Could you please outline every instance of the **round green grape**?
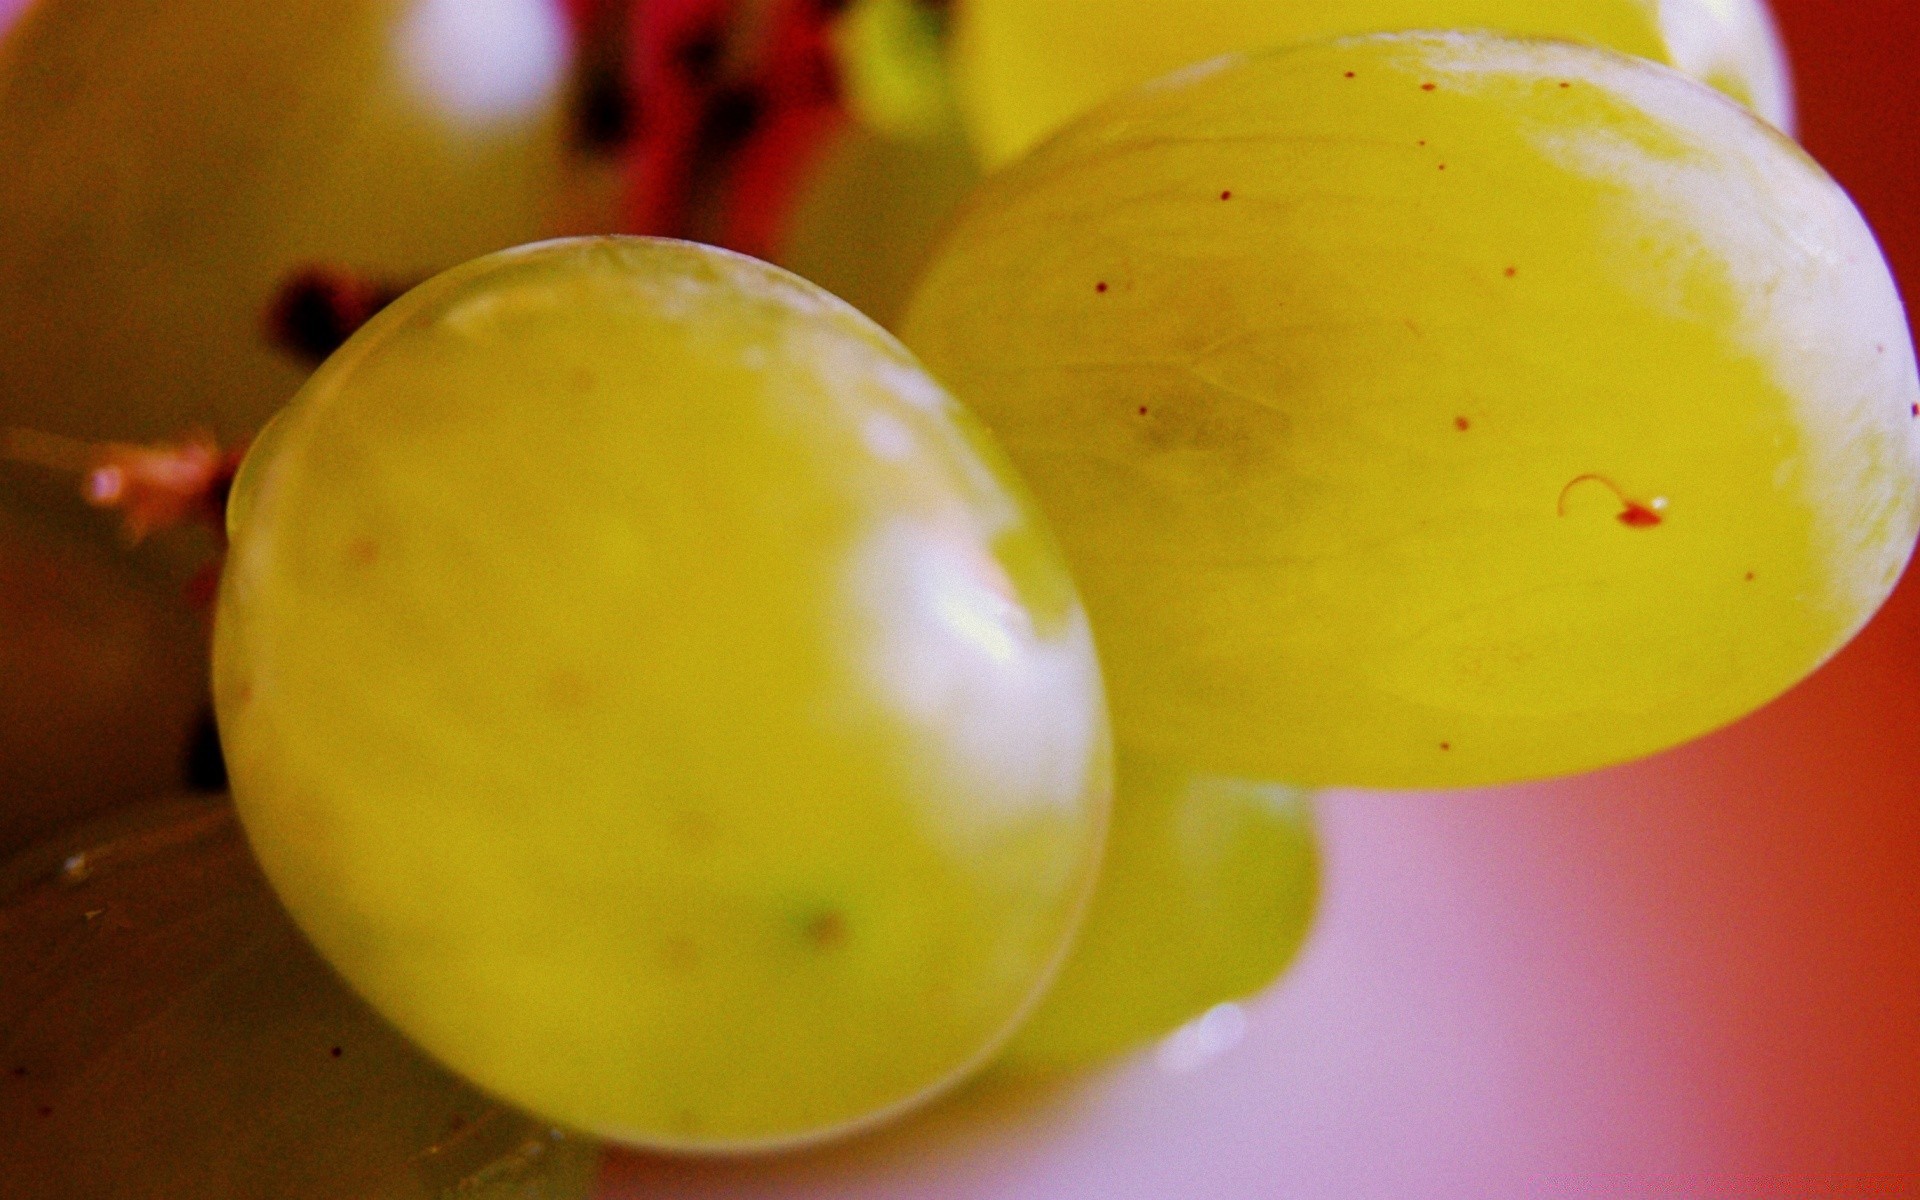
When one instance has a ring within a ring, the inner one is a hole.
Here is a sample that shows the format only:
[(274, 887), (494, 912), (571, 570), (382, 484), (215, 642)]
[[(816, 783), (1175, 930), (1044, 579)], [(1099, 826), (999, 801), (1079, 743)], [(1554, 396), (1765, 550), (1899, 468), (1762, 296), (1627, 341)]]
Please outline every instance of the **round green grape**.
[(1102, 873), (1081, 932), (1054, 987), (996, 1064), (999, 1070), (1026, 1075), (1088, 1067), (1161, 1036), (1220, 1004), (1245, 998), (1272, 983), (1296, 955), (1311, 925), (1319, 890), (1319, 856), (1307, 794), (1290, 787), (1199, 776), (1177, 767), (1124, 753), (1118, 758), (1112, 822)]
[(570, 40), (556, 0), (281, 0), (34, 1), (0, 41), (0, 161), (10, 165), (0, 207), (0, 424), (25, 424), (76, 437), (142, 440), (172, 436), (197, 423), (226, 436), (250, 435), (299, 388), (307, 368), (271, 345), (265, 323), (276, 295), (292, 274), (317, 264), (362, 273), (382, 284), (408, 283), (479, 254), (551, 234), (564, 176)]
[(1099, 102), (1168, 72), (1222, 54), (1293, 45), (1336, 36), (1421, 29), (1475, 29), (1585, 41), (1674, 65), (1744, 102), (1782, 129), (1792, 129), (1793, 110), (1785, 59), (1763, 0), (1343, 0), (961, 0), (953, 52), (962, 108), (975, 146), (987, 164), (1003, 165)]
[(1646, 755), (1737, 719), (1805, 676), (1860, 628), (1899, 578), (1920, 522), (1920, 394), (1905, 314), (1873, 237), (1843, 192), (1787, 138), (1705, 87), (1654, 64), (1568, 43), (1435, 34), (1374, 36), (1225, 62), (1110, 105), (983, 186), (941, 243), (902, 324), (907, 344), (999, 436), (1053, 520), (1095, 622), (1119, 742), (1221, 774), (1321, 785), (1448, 786), (1550, 776)]
[(474, 1091), (428, 1060), (349, 992), (288, 921), (254, 865), (228, 804), (184, 799), (145, 803), (84, 827), (71, 829), (1, 862), (0, 866), (0, 1124), (1, 1194), (47, 1200), (132, 1200), (150, 1197), (274, 1197), (280, 1200), (435, 1200), (447, 1196), (526, 1200), (574, 1200), (590, 1193), (599, 1152), (590, 1142), (562, 1136)]
[(259, 440), (236, 481), (215, 638), (215, 693), (237, 804), (267, 873), (299, 922), (347, 979), (419, 1044), (484, 1087), (559, 1122), (639, 1145), (707, 1151), (763, 1149), (850, 1130), (924, 1098), (987, 1060), (1039, 998), (1076, 928), (1104, 838), (1110, 768), (1104, 705), (1086, 617), (1046, 531), (987, 435), (879, 328), (818, 288), (763, 263), (686, 242), (590, 238), (521, 248), (447, 272), (395, 303), (330, 360)]

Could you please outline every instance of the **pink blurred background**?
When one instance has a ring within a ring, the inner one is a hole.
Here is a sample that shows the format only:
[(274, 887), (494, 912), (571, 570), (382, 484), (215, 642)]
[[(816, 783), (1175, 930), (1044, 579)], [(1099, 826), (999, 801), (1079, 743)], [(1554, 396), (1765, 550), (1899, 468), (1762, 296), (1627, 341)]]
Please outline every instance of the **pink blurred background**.
[[(953, 1200), (1551, 1197), (1867, 1198), (1920, 1196), (1920, 739), (1920, 587), (1912, 576), (1863, 637), (1813, 679), (1762, 713), (1712, 738), (1645, 763), (1555, 785), (1438, 795), (1328, 794), (1322, 806), (1328, 885), (1321, 921), (1299, 965), (1270, 993), (1106, 1074), (1045, 1095), (969, 1097), (880, 1137), (808, 1156), (756, 1164), (684, 1164), (623, 1155), (609, 1165), (610, 1197), (878, 1197)], [(1882, 239), (1909, 296), (1920, 286), (1920, 8), (1910, 0), (1773, 0), (1794, 61), (1805, 144), (1853, 194)]]

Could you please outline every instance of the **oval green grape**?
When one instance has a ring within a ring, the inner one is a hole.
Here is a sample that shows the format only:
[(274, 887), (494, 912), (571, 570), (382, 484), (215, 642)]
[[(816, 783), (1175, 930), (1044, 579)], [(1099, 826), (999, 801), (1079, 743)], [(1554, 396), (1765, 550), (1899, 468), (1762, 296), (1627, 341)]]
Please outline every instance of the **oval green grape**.
[(902, 324), (907, 344), (996, 431), (1053, 519), (1095, 621), (1119, 741), (1220, 774), (1322, 785), (1463, 786), (1573, 772), (1658, 751), (1736, 719), (1802, 679), (1860, 628), (1898, 580), (1920, 522), (1920, 397), (1905, 314), (1874, 238), (1845, 194), (1786, 137), (1699, 84), (1645, 61), (1564, 43), (1459, 34), (1375, 36), (1232, 61), (1117, 101), (986, 183), (939, 247)]
[(961, 104), (973, 142), (986, 163), (1003, 165), (1099, 102), (1166, 73), (1222, 54), (1290, 46), (1331, 37), (1419, 29), (1472, 29), (1585, 41), (1677, 66), (1749, 105), (1778, 127), (1792, 130), (1793, 110), (1785, 59), (1763, 0), (1345, 0), (961, 0), (953, 52)]
[(1105, 711), (1087, 621), (1049, 535), (986, 434), (878, 327), (814, 286), (764, 264), (703, 246), (643, 239), (586, 239), (508, 251), (442, 275), (393, 304), (319, 371), (241, 471), (230, 507), (234, 537), (215, 624), (215, 695), (238, 807), (267, 873), (302, 926), (349, 981), (425, 1048), (484, 1087), (562, 1123), (641, 1145), (704, 1151), (758, 1150), (842, 1133), (909, 1106), (984, 1063), (1039, 997), (1069, 943), (1097, 867), (1111, 785)]
[(1301, 789), (1195, 775), (1189, 770), (1124, 753), (1118, 758), (1112, 822), (1104, 864), (1084, 925), (1053, 989), (997, 1062), (996, 1069), (1017, 1075), (1044, 1074), (1093, 1066), (1164, 1035), (1222, 1003), (1243, 1000), (1273, 983), (1296, 956), (1309, 931), (1319, 895), (1320, 859), (1308, 796)]

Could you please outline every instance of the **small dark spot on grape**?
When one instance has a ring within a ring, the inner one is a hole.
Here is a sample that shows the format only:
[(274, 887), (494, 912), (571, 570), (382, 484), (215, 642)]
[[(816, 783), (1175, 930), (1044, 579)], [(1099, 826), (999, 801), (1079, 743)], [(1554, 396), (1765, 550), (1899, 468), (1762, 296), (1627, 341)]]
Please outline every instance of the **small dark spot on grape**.
[(1423, 148), (1427, 146), (1427, 140), (1423, 139), (1419, 139), (1417, 143), (1417, 147)]
[(336, 1045), (330, 1048), (330, 1056), (337, 1059), (343, 1057), (343, 1046)]
[(1095, 284), (1095, 291), (1101, 294), (1105, 294), (1109, 289), (1108, 283), (1102, 281)]
[(1503, 273), (1506, 278), (1514, 278), (1517, 274), (1517, 268), (1513, 266), (1509, 266), (1505, 268)]
[(845, 942), (848, 931), (844, 915), (837, 910), (829, 909), (817, 913), (808, 919), (804, 931), (807, 940), (821, 951), (832, 950)]
[(1444, 742), (1439, 743), (1439, 748), (1443, 751), (1451, 751), (1452, 747), (1450, 742)]
[(1568, 89), (1572, 87), (1572, 83), (1569, 81), (1561, 81), (1558, 86), (1563, 89)]
[(1421, 90), (1428, 92), (1436, 90), (1437, 85), (1432, 82), (1425, 82), (1421, 84)]
[(23, 1065), (17, 1065), (12, 1068), (11, 1073), (15, 1078), (23, 1078), (27, 1077), (29, 1073), (27, 1067)]
[(1138, 408), (1138, 415), (1145, 416), (1149, 414), (1149, 407), (1144, 405), (1143, 405)]
[(1444, 172), (1447, 168), (1447, 164), (1443, 163), (1437, 164), (1437, 169)]
[(347, 549), (348, 560), (351, 565), (363, 568), (372, 566), (377, 562), (379, 555), (379, 547), (376, 541), (368, 537), (360, 537), (350, 543)]
[(1344, 73), (1344, 77), (1347, 79), (1354, 79), (1356, 76), (1356, 72), (1349, 70)]
[(43, 1118), (51, 1117), (53, 1110), (52, 1106), (42, 1105), (37, 1110), (39, 1116)]
[(1756, 577), (1755, 573), (1751, 571), (1745, 572), (1744, 580), (1747, 582), (1753, 582)]
[(197, 721), (188, 745), (184, 766), (184, 783), (189, 790), (202, 793), (222, 793), (228, 789), (228, 778), (216, 718), (210, 706), (203, 709)]
[(1231, 200), (1233, 193), (1229, 190), (1225, 190), (1220, 193), (1220, 200), (1225, 201)]
[(660, 958), (664, 966), (670, 969), (682, 971), (692, 970), (700, 966), (700, 957), (697, 945), (692, 939), (682, 936), (670, 936), (662, 941), (660, 949)]
[(1455, 428), (1460, 431), (1464, 432), (1470, 429), (1471, 424), (1469, 419), (1464, 416), (1457, 416), (1454, 421)]

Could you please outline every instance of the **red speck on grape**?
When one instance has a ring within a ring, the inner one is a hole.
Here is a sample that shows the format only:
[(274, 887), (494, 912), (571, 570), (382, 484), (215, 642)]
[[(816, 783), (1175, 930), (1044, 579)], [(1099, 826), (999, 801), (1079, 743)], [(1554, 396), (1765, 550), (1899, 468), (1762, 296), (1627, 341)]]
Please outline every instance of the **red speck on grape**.
[(23, 1065), (17, 1065), (12, 1068), (12, 1074), (18, 1078), (25, 1078), (28, 1074), (28, 1069)]
[(1417, 143), (1417, 147), (1423, 148), (1427, 146), (1427, 140), (1423, 139), (1419, 139)]
[(1350, 79), (1354, 79), (1357, 74), (1353, 71), (1347, 71), (1344, 75), (1345, 78)]
[(1469, 419), (1464, 416), (1457, 416), (1454, 421), (1454, 425), (1457, 430), (1464, 432), (1470, 429), (1471, 424)]
[(42, 1105), (37, 1109), (39, 1117), (46, 1118), (52, 1116), (53, 1110), (51, 1106)]
[(1421, 90), (1429, 92), (1436, 90), (1437, 85), (1432, 82), (1425, 82), (1421, 84)]
[(1233, 194), (1230, 190), (1221, 191), (1220, 198), (1223, 201), (1227, 201), (1231, 199)]
[(1103, 281), (1095, 284), (1095, 292), (1103, 294), (1109, 290), (1109, 285)]
[(1513, 266), (1509, 266), (1505, 268), (1503, 273), (1506, 278), (1514, 278), (1517, 274), (1517, 268)]
[(1563, 89), (1570, 89), (1572, 85), (1570, 81), (1561, 81), (1558, 86)]
[(1443, 171), (1447, 169), (1447, 164), (1443, 163), (1439, 163), (1437, 167), (1438, 170)]
[(1450, 742), (1444, 742), (1439, 743), (1439, 748), (1443, 751), (1451, 751), (1452, 747)]
[(1750, 571), (1745, 573), (1744, 578), (1746, 582), (1753, 582), (1756, 577), (1754, 572)]
[(1579, 484), (1589, 482), (1600, 484), (1612, 492), (1622, 505), (1622, 510), (1615, 518), (1622, 524), (1632, 528), (1650, 528), (1662, 525), (1663, 519), (1656, 508), (1665, 502), (1657, 499), (1650, 505), (1630, 499), (1614, 481), (1600, 474), (1589, 473), (1577, 476), (1563, 487), (1556, 505), (1558, 516), (1567, 516), (1566, 503), (1570, 492)]
[(343, 1054), (343, 1047), (337, 1045), (330, 1048), (330, 1056), (334, 1058), (340, 1058)]
[(1149, 410), (1148, 406), (1143, 405), (1138, 408), (1138, 415), (1144, 416), (1149, 414)]

